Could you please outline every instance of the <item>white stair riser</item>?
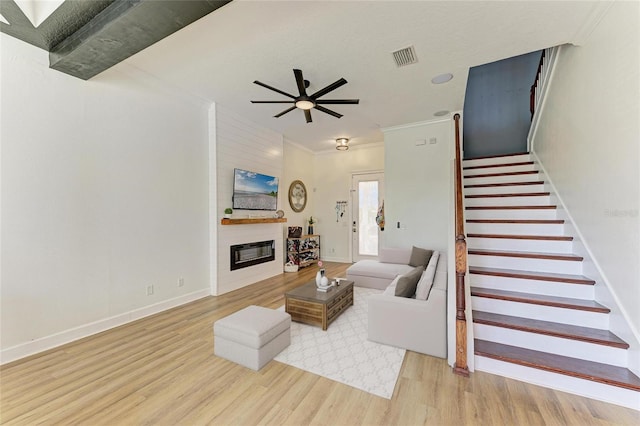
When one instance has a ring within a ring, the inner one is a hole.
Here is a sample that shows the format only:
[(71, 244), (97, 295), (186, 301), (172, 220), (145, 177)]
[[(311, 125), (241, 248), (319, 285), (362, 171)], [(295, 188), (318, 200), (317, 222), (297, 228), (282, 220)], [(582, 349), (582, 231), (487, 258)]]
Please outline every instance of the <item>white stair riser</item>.
[(506, 377), (549, 388), (571, 393), (619, 405), (640, 411), (640, 399), (638, 392), (618, 387), (555, 373), (480, 356), (475, 355), (474, 360), (475, 371), (482, 371)]
[(608, 329), (609, 323), (609, 318), (608, 314), (583, 311), (555, 307), (508, 301), (472, 296), (472, 302), (473, 310), (539, 320), (600, 329)]
[(495, 165), (513, 163), (519, 162), (532, 161), (530, 154), (520, 154), (516, 155), (503, 157), (490, 158), (465, 160), (464, 159), (462, 163), (463, 167), (470, 167), (486, 165)]
[(524, 224), (502, 223), (467, 223), (465, 227), (465, 232), (470, 233), (512, 235), (541, 235), (558, 236), (563, 235), (564, 229), (564, 224)]
[(493, 268), (522, 270), (523, 271), (532, 271), (571, 274), (578, 275), (582, 274), (582, 262), (576, 261), (558, 260), (554, 260), (534, 258), (524, 258), (500, 256), (469, 254), (468, 261), (469, 265)]
[[(475, 169), (463, 169), (463, 176), (475, 175), (482, 174), (505, 173), (528, 171), (536, 170), (535, 164), (527, 164), (523, 165), (494, 165), (490, 167)], [(474, 167), (472, 166), (462, 166), (465, 167)]]
[(470, 286), (476, 287), (519, 292), (580, 299), (589, 300), (593, 300), (595, 296), (595, 289), (593, 285), (576, 284), (524, 279), (476, 274), (469, 273)]
[(539, 173), (528, 173), (530, 174), (512, 175), (497, 176), (481, 177), (464, 177), (463, 181), (464, 185), (488, 184), (497, 183), (524, 182), (538, 181), (541, 180)]
[(521, 219), (528, 220), (555, 220), (557, 213), (556, 209), (465, 209), (465, 219), (506, 219), (517, 220)]
[(481, 324), (474, 323), (474, 336), (478, 339), (539, 351), (596, 362), (609, 364), (621, 367), (627, 367), (627, 353), (626, 349), (617, 348), (586, 342), (529, 332)]
[(571, 253), (572, 247), (572, 241), (538, 240), (513, 239), (493, 238), (467, 237), (467, 246), (470, 248), (513, 251), (524, 251), (546, 253)]
[(517, 196), (513, 197), (494, 197), (472, 198), (465, 198), (465, 207), (478, 206), (502, 206), (506, 205), (513, 206), (542, 206), (551, 204), (550, 196)]
[(485, 187), (471, 188), (464, 188), (464, 194), (467, 195), (494, 194), (529, 193), (532, 192), (544, 192), (545, 190), (544, 184), (536, 184), (532, 185), (520, 185), (498, 186)]

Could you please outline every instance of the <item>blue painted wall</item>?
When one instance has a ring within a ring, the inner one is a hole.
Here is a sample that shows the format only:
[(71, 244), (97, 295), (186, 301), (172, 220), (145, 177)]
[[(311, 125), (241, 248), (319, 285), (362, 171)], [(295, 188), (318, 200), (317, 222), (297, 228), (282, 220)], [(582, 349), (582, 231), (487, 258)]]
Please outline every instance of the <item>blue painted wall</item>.
[(531, 118), (529, 107), (530, 88), (534, 80), (541, 53), (539, 51), (471, 68), (469, 72), (464, 105), (464, 119), (463, 142), (464, 158), (468, 158), (524, 152), (527, 150), (526, 138), (529, 130)]

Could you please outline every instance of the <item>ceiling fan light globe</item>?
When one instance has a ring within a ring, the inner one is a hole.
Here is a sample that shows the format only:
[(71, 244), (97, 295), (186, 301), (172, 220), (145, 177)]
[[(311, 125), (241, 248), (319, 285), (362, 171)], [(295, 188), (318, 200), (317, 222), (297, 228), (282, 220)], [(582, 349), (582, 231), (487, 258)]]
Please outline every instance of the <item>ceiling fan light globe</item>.
[(299, 100), (295, 102), (295, 106), (300, 109), (304, 110), (308, 110), (312, 109), (315, 105), (315, 103), (309, 100)]

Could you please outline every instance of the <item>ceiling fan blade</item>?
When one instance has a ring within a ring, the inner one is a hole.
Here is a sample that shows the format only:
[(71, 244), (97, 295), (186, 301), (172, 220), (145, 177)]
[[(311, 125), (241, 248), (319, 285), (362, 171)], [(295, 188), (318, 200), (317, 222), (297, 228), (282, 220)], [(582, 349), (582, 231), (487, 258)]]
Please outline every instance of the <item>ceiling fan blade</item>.
[(359, 104), (359, 99), (338, 99), (336, 100), (316, 100), (316, 104)]
[(280, 90), (275, 88), (256, 80), (256, 81), (253, 83), (259, 85), (268, 89), (276, 92), (291, 98), (294, 99), (296, 99), (296, 97), (292, 95)]
[(323, 107), (316, 104), (315, 109), (324, 112), (337, 118), (341, 118), (342, 116), (343, 115), (336, 112)]
[(338, 88), (347, 83), (347, 82), (343, 77), (335, 82), (318, 91), (310, 96), (311, 98), (315, 99), (324, 95)]
[(274, 118), (278, 118), (287, 113), (292, 111), (297, 108), (295, 106), (291, 106), (293, 107), (289, 108), (274, 116)]
[(292, 103), (292, 101), (253, 101), (252, 99), (251, 103), (285, 103)]
[(306, 91), (303, 75), (301, 70), (297, 69), (293, 70), (298, 89), (299, 90), (300, 96), (307, 96)]
[(310, 110), (304, 110), (305, 118), (307, 123), (311, 123), (312, 121)]

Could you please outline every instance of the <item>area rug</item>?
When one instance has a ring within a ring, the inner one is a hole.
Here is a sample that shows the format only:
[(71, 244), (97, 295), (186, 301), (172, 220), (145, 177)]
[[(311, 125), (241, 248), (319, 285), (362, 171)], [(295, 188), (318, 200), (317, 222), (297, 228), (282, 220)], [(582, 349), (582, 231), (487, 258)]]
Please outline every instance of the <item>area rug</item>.
[(295, 322), (291, 324), (291, 345), (278, 355), (275, 360), (388, 399), (392, 396), (405, 354), (405, 350), (373, 342), (367, 340), (367, 296), (383, 292), (373, 289), (354, 287), (354, 305), (342, 313), (324, 332), (321, 328)]

